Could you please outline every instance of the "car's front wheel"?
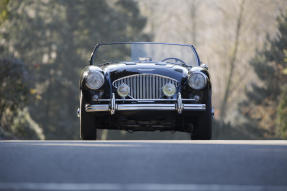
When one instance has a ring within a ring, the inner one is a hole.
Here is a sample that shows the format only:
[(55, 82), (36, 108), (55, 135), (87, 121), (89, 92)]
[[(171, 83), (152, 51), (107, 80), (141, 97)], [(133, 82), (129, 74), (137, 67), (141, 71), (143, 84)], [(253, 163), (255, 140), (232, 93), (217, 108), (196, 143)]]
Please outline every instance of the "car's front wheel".
[(208, 98), (206, 105), (206, 111), (202, 112), (197, 121), (198, 122), (194, 124), (194, 128), (191, 134), (191, 139), (196, 140), (210, 140), (212, 137), (212, 110), (211, 97), (211, 93), (209, 93)]
[(86, 101), (83, 96), (82, 92), (81, 91), (80, 100), (80, 135), (82, 140), (96, 140), (97, 138), (97, 130), (95, 122), (95, 118), (94, 117), (91, 113), (87, 113), (85, 110)]

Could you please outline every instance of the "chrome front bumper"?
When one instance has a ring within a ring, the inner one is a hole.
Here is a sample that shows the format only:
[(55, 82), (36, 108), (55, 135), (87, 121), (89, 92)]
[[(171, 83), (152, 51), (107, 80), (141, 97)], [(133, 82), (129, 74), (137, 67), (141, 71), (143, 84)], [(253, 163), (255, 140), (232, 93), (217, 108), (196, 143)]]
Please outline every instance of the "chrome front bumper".
[[(102, 101), (107, 102), (107, 101), (110, 103), (106, 104), (95, 104), (91, 105), (87, 104), (85, 107), (85, 111), (88, 112), (98, 112), (109, 111), (112, 115), (117, 111), (131, 111), (146, 110), (167, 111), (176, 111), (180, 114), (183, 110), (196, 111), (205, 111), (206, 109), (206, 105), (204, 104), (197, 104), (183, 103), (184, 100), (185, 102), (192, 101), (196, 101), (193, 99), (183, 99), (181, 98), (181, 94), (179, 93), (178, 97), (179, 98), (170, 100), (162, 99), (149, 100), (149, 99), (145, 100), (125, 99), (115, 99), (115, 95), (113, 93), (112, 98), (113, 99), (102, 99), (96, 100), (100, 102)], [(164, 103), (151, 103), (156, 101), (159, 102), (165, 101), (176, 102), (174, 103), (170, 103), (166, 104)], [(121, 102), (133, 102), (138, 101), (138, 103), (116, 103), (120, 101)]]

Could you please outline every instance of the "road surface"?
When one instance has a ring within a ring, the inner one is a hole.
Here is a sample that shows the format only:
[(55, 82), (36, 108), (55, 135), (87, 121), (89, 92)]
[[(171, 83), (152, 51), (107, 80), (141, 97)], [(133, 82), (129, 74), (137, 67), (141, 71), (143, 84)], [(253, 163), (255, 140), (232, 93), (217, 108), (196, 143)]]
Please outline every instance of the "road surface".
[(211, 141), (93, 141), (89, 142), (83, 141), (0, 141), (0, 190), (35, 190), (39, 191), (46, 190), (78, 190), (131, 190), (136, 191), (157, 190), (170, 190), (174, 191), (183, 190), (239, 191), (280, 190), (287, 190), (287, 141), (218, 141)]

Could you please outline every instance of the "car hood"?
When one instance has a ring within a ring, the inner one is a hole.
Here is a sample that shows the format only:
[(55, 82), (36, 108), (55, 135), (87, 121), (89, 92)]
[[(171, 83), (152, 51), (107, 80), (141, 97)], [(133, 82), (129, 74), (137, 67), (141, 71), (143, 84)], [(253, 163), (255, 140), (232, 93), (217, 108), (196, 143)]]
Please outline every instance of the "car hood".
[(106, 75), (110, 78), (111, 82), (122, 77), (123, 77), (136, 74), (157, 74), (169, 77), (175, 79), (180, 82), (182, 79), (187, 77), (188, 73), (188, 72), (187, 68), (178, 65), (159, 62), (160, 63), (142, 63), (128, 62), (130, 63), (126, 63), (112, 64), (105, 67), (103, 69)]

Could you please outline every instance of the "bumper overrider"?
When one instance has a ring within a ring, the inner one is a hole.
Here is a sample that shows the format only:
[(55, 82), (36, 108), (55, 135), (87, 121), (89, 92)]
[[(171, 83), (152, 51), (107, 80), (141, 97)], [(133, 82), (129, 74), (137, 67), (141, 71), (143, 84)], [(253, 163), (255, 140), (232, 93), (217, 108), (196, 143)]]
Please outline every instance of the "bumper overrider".
[[(206, 104), (199, 104), (189, 103), (197, 100), (191, 99), (182, 99), (181, 95), (182, 94), (178, 93), (178, 98), (176, 99), (139, 99), (141, 100), (133, 99), (117, 99), (115, 98), (115, 94), (113, 93), (111, 99), (99, 99), (95, 101), (100, 102), (105, 102), (105, 104), (87, 104), (85, 107), (85, 111), (88, 112), (110, 112), (112, 116), (117, 111), (138, 111), (143, 110), (166, 111), (176, 111), (180, 114), (181, 114), (183, 110), (192, 111), (205, 111), (206, 109)], [(167, 102), (169, 103), (164, 103)]]

